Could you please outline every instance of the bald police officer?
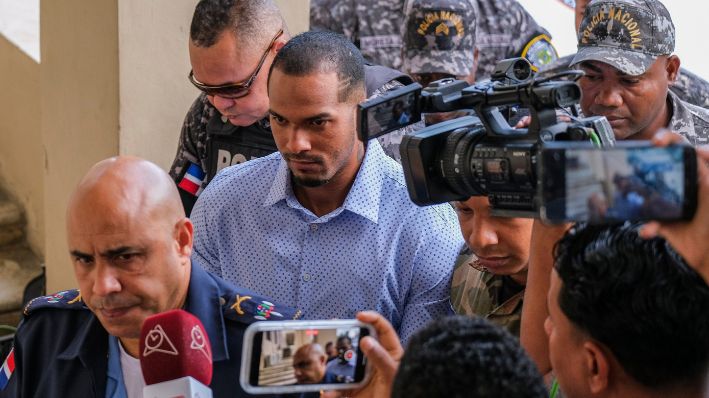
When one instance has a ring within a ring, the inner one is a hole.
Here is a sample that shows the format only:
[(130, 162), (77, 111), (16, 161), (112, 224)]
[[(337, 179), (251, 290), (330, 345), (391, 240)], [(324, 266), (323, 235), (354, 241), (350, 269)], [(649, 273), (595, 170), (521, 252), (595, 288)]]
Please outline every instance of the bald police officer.
[(193, 230), (192, 222), (185, 217), (175, 185), (165, 172), (152, 163), (132, 157), (117, 157), (98, 162), (84, 177), (70, 199), (67, 214), (67, 238), (74, 271), (80, 290), (72, 289), (32, 300), (24, 310), (24, 317), (16, 333), (10, 361), (15, 363), (14, 372), (0, 397), (142, 397), (144, 382), (138, 357), (141, 329), (145, 318), (158, 313), (180, 308), (193, 314), (201, 320), (210, 339), (214, 364), (211, 386), (214, 397), (234, 397), (246, 395), (234, 378), (240, 370), (243, 331), (252, 322), (269, 319), (295, 319), (297, 312), (235, 287), (208, 273), (191, 261)]

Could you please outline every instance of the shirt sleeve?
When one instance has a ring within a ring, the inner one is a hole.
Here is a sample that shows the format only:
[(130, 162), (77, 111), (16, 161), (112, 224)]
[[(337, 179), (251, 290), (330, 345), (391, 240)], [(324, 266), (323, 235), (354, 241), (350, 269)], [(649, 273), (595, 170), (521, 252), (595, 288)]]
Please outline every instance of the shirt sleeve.
[[(24, 319), (20, 324), (14, 338), (13, 347), (7, 358), (0, 358), (0, 372), (4, 372), (3, 366), (7, 362), (12, 361), (12, 371), (7, 382), (4, 386), (0, 383), (0, 398), (20, 397), (24, 396), (21, 388), (22, 384), (22, 368), (24, 362), (22, 356), (24, 351), (19, 336), (17, 332), (22, 331), (24, 323)], [(12, 360), (8, 357), (12, 355)]]
[(211, 190), (206, 190), (199, 198), (193, 209), (190, 217), (194, 225), (194, 236), (193, 251), (191, 260), (207, 271), (222, 278), (222, 271), (217, 253), (218, 249), (215, 247), (219, 244), (218, 235), (218, 231), (214, 231), (214, 228), (210, 228), (209, 222), (212, 209), (204, 205), (210, 203), (210, 194)]
[[(453, 211), (449, 204), (428, 207), (429, 216), (436, 227), (417, 231), (420, 235), (419, 244), (415, 253), (411, 285), (399, 331), (400, 340), (405, 344), (413, 333), (435, 319), (454, 314), (450, 301), (450, 291), (453, 268), (459, 251), (464, 243)], [(418, 225), (431, 225), (431, 222), (427, 223), (422, 222)]]

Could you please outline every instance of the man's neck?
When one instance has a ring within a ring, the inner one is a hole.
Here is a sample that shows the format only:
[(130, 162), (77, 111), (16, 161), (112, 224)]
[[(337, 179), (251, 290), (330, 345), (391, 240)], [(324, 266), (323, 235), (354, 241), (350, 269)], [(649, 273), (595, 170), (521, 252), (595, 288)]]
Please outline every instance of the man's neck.
[(300, 185), (294, 184), (293, 189), (295, 195), (301, 205), (309, 210), (319, 217), (328, 214), (341, 206), (344, 202), (355, 180), (354, 176), (349, 179), (340, 179), (340, 181), (331, 181), (319, 187), (305, 187)]
[(322, 186), (314, 187), (306, 187), (301, 185), (293, 184), (293, 191), (300, 204), (318, 217), (328, 214), (333, 211), (342, 206), (353, 185), (360, 168), (362, 166), (364, 157), (364, 147), (359, 147), (357, 155), (358, 161), (352, 166), (343, 168), (340, 172), (336, 173), (331, 180)]
[(667, 94), (663, 107), (658, 116), (645, 128), (632, 137), (632, 139), (639, 140), (651, 140), (657, 132), (661, 129), (670, 127), (670, 122), (673, 115), (672, 102), (671, 104), (669, 94)]
[(127, 354), (134, 358), (139, 358), (139, 345), (140, 339), (124, 338), (119, 338), (120, 343)]

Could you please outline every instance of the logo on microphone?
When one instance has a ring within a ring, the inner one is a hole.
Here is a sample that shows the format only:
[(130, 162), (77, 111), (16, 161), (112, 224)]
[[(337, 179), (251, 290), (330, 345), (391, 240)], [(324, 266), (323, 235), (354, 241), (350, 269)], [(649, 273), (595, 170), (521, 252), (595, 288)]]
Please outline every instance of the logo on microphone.
[(171, 342), (161, 326), (157, 323), (148, 333), (145, 338), (145, 348), (143, 353), (143, 357), (146, 357), (151, 354), (157, 352), (177, 356), (179, 354), (173, 343)]
[(199, 325), (194, 325), (191, 331), (191, 337), (192, 339), (190, 347), (191, 349), (200, 351), (204, 354), (207, 359), (211, 361), (211, 357), (207, 350), (206, 339)]

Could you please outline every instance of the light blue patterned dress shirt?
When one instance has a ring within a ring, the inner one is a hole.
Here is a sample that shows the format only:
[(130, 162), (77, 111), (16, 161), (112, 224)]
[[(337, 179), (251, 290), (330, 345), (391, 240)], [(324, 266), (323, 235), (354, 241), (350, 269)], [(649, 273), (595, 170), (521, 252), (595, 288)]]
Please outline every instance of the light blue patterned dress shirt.
[(452, 313), (449, 298), (451, 275), (457, 254), (463, 243), (456, 216), (450, 204), (419, 207), (409, 199), (401, 166), (384, 154), (379, 143), (371, 140), (361, 167), (343, 205), (329, 214), (318, 217), (302, 206), (294, 195), (287, 165), (279, 153), (227, 168), (220, 172), (200, 196), (192, 212), (195, 231), (193, 260), (209, 271), (233, 283), (303, 310), (304, 319), (353, 318), (360, 310), (376, 310), (392, 322), (404, 343), (413, 332), (433, 319)]

